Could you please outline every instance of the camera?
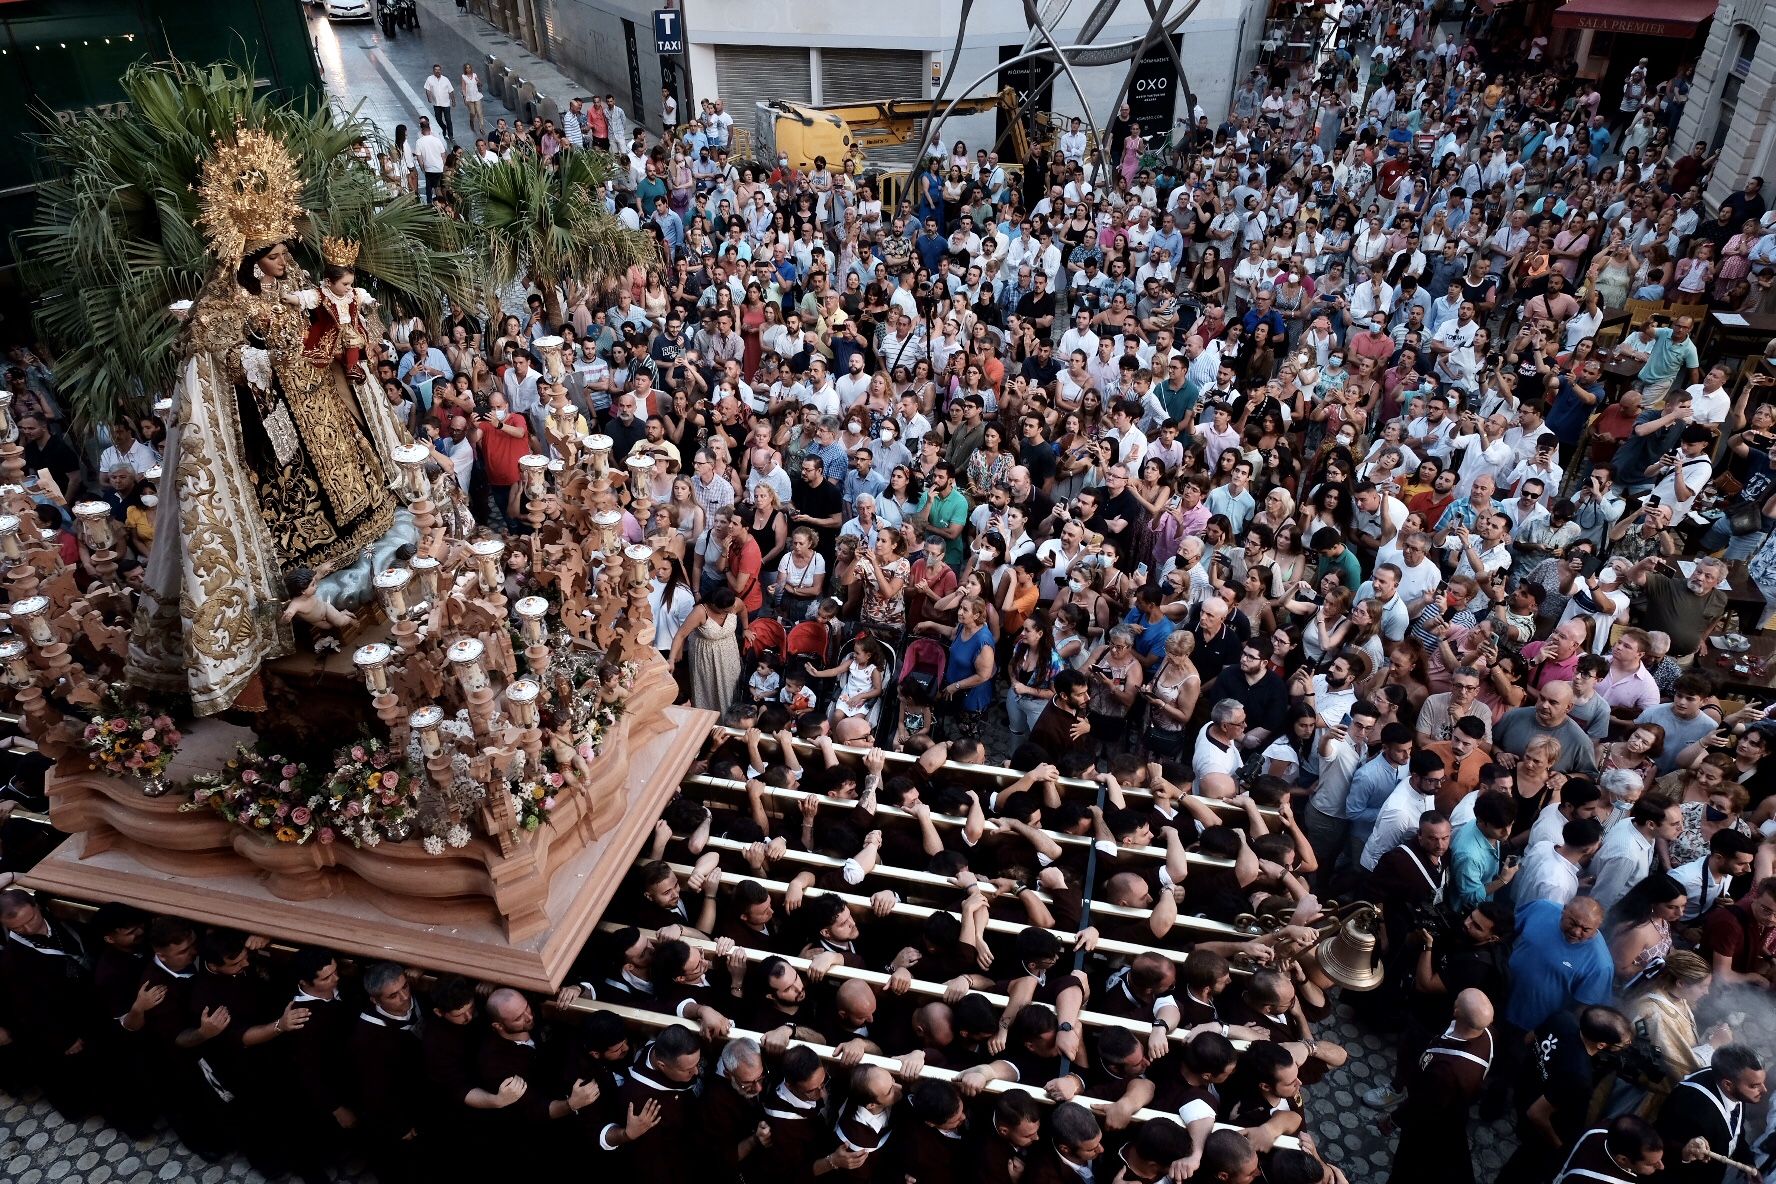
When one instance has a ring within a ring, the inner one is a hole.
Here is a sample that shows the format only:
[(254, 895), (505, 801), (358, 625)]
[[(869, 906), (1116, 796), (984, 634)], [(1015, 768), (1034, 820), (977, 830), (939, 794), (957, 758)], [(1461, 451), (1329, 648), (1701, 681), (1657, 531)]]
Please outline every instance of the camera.
[(1455, 929), (1454, 919), (1451, 913), (1439, 906), (1428, 904), (1414, 904), (1407, 907), (1409, 931), (1425, 930), (1429, 932), (1435, 940), (1443, 940)]

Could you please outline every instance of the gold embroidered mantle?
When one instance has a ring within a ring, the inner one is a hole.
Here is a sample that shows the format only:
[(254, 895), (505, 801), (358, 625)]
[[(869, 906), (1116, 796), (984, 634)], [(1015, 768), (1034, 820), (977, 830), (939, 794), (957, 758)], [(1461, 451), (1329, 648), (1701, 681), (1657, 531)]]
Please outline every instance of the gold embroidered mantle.
[[(197, 713), (215, 713), (230, 706), (264, 660), (289, 651), (293, 635), (278, 617), (286, 600), (283, 575), (292, 568), (346, 559), (387, 533), (397, 504), (392, 488), (400, 477), (391, 455), (402, 439), (384, 400), (368, 382), (351, 384), (339, 365), (320, 372), (300, 356), (307, 318), (280, 301), (273, 287), (256, 297), (224, 273), (209, 286), (192, 311), (186, 344), (189, 355), (177, 386), (175, 423), (169, 428), (156, 538), (130, 643), (130, 679), (149, 690), (190, 692)], [(264, 389), (266, 362), (275, 382)]]

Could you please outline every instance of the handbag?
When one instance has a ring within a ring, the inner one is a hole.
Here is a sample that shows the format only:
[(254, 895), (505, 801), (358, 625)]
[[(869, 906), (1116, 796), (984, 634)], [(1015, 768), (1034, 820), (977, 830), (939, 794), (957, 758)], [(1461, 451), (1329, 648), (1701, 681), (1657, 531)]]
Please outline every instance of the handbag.
[(1727, 520), (1733, 536), (1747, 535), (1760, 532), (1764, 529), (1761, 508), (1756, 503), (1747, 501), (1736, 504), (1727, 511)]
[(1743, 491), (1743, 484), (1729, 473), (1723, 472), (1718, 472), (1713, 475), (1712, 482), (1717, 495), (1722, 501), (1730, 500), (1737, 497)]

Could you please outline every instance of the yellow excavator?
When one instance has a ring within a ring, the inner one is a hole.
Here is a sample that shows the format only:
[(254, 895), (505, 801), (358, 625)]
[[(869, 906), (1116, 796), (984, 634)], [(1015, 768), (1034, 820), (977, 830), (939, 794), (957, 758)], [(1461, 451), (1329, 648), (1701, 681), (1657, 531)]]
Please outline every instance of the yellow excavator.
[[(868, 150), (906, 144), (932, 112), (932, 101), (922, 98), (854, 102), (821, 107), (776, 100), (757, 102), (750, 144), (736, 143), (738, 156), (772, 162), (780, 155), (787, 156), (791, 165), (804, 170), (812, 168), (815, 157), (824, 157), (835, 172), (849, 156), (857, 160), (860, 175), (866, 171)], [(1030, 146), (1020, 114), (1018, 93), (1008, 86), (996, 94), (959, 100), (951, 115), (1004, 111), (1011, 130), (1001, 159), (1009, 171), (1018, 172)], [(905, 168), (882, 172), (879, 182), (885, 204), (896, 202), (906, 176)], [(947, 102), (937, 105), (940, 113)]]

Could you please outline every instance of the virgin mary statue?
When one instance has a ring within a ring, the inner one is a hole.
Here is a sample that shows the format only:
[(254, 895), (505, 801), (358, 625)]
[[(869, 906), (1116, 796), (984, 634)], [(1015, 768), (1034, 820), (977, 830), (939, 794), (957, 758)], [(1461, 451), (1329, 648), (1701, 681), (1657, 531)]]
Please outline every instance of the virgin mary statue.
[(216, 264), (211, 278), (187, 315), (173, 420), (169, 429), (156, 534), (130, 643), (130, 680), (145, 689), (189, 693), (198, 714), (214, 713), (232, 706), (265, 661), (292, 648), (291, 628), (279, 618), (292, 582), (323, 564), (369, 572), (392, 528), (412, 539), (411, 521), (395, 492), (400, 483), (392, 452), (404, 441), (385, 401), (369, 382), (349, 375), (340, 361), (303, 356), (309, 316), (285, 296), (308, 285), (287, 244), (298, 236), (300, 181), (295, 162), (280, 142), (260, 130), (239, 130), (205, 162), (199, 193), (201, 221)]

